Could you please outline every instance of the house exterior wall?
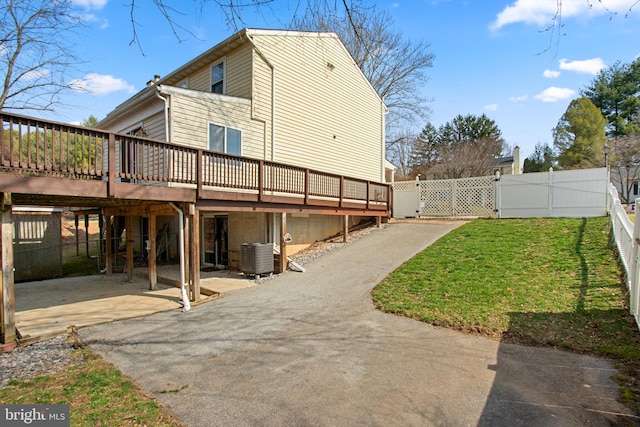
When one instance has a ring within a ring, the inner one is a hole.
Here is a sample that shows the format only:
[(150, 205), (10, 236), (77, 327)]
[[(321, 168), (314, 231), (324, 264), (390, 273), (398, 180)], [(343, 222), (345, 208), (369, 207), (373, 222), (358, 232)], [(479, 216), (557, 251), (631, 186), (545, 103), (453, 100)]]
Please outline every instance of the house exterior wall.
[[(276, 73), (275, 104), (275, 161), (376, 181), (384, 181), (384, 106), (372, 87), (366, 80), (338, 39), (325, 34), (258, 32), (250, 35), (264, 56), (273, 64)], [(264, 61), (254, 60), (254, 101), (256, 111), (268, 111), (271, 100), (269, 96), (272, 69), (259, 64)]]
[(142, 122), (141, 125), (147, 132), (147, 137), (159, 140), (167, 140), (166, 129), (166, 122), (165, 117), (163, 111), (159, 111), (149, 117)]
[(264, 127), (262, 123), (251, 120), (251, 102), (245, 99), (175, 88), (171, 88), (164, 91), (171, 95), (171, 108), (173, 112), (171, 119), (171, 141), (177, 143), (204, 149), (208, 149), (208, 131), (210, 123), (242, 130), (242, 156), (262, 158), (264, 154)]
[[(287, 232), (292, 236), (292, 242), (287, 245), (287, 252), (290, 256), (306, 248), (316, 242), (324, 240), (331, 236), (340, 235), (343, 231), (343, 224), (344, 218), (341, 216), (317, 215), (309, 214), (289, 214), (287, 220)], [(355, 226), (365, 219), (364, 217), (349, 216), (349, 227)]]
[[(251, 82), (252, 76), (252, 62), (253, 58), (251, 46), (247, 44), (239, 48), (232, 52), (220, 57), (212, 57), (208, 64), (192, 74), (189, 78), (189, 89), (205, 92), (211, 92), (211, 66), (222, 60), (225, 60), (225, 94), (230, 96), (239, 97), (250, 99), (252, 95), (252, 86)], [(179, 81), (172, 82), (170, 80), (167, 84), (177, 85)]]
[[(242, 155), (378, 182), (385, 181), (384, 105), (337, 37), (333, 34), (272, 31), (266, 30), (246, 30), (243, 43), (239, 42), (235, 48), (226, 49), (225, 44), (198, 59), (193, 71), (175, 72), (153, 84), (158, 92), (167, 99), (170, 119), (168, 136), (164, 130), (165, 103), (148, 88), (133, 97), (117, 109), (118, 113), (103, 121), (106, 128), (126, 133), (142, 125), (148, 130), (147, 136), (207, 149), (209, 122), (242, 130)], [(211, 66), (225, 60), (225, 94), (211, 94)], [(186, 80), (188, 89), (176, 87)]]
[(228, 240), (229, 248), (229, 267), (233, 269), (241, 269), (241, 247), (242, 243), (263, 243), (268, 242), (266, 230), (268, 229), (268, 215), (264, 213), (246, 212), (232, 212), (228, 214), (229, 228)]

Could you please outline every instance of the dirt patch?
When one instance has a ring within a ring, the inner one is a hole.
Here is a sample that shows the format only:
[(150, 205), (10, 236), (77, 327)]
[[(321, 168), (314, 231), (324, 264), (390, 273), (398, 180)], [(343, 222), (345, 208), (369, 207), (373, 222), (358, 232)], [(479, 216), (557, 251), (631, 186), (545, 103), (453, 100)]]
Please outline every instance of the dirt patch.
[(61, 234), (63, 244), (75, 244), (76, 240), (76, 232), (77, 232), (78, 243), (84, 243), (86, 240), (86, 230), (89, 234), (89, 241), (97, 240), (100, 234), (99, 220), (95, 216), (88, 221), (88, 227), (85, 229), (85, 220), (83, 216), (78, 217), (78, 226), (76, 230), (75, 222), (73, 214), (66, 213), (63, 217)]

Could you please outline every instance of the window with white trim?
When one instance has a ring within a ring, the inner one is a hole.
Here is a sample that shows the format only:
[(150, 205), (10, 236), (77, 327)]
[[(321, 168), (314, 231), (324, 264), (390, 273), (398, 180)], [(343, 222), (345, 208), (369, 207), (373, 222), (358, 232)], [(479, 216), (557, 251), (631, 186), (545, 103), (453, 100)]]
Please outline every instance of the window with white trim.
[(237, 155), (242, 155), (242, 134), (241, 130), (218, 125), (211, 123), (209, 126), (209, 150), (219, 152)]
[(211, 92), (218, 94), (224, 94), (224, 89), (225, 67), (225, 61), (221, 61), (211, 66)]

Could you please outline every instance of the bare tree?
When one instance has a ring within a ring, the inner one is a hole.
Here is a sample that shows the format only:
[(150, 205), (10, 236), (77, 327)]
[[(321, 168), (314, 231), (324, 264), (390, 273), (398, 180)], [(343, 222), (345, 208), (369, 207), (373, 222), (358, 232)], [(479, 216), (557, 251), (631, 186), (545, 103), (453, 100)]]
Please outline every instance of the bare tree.
[[(556, 0), (556, 9), (549, 24), (541, 30), (542, 32), (546, 32), (550, 34), (550, 39), (549, 46), (540, 53), (544, 53), (550, 51), (554, 45), (557, 46), (561, 37), (566, 35), (564, 28), (563, 17), (563, 0)], [(609, 14), (611, 19), (619, 13), (611, 9), (607, 4), (614, 1), (610, 0), (584, 0), (589, 9), (593, 9), (595, 7), (601, 8)], [(624, 18), (628, 18), (634, 8), (640, 4), (640, 1), (632, 1), (628, 9), (624, 14)]]
[[(428, 51), (429, 44), (424, 41), (415, 41), (405, 37), (401, 32), (393, 29), (393, 19), (389, 14), (372, 6), (366, 6), (360, 1), (353, 1), (349, 7), (344, 0), (342, 4), (343, 10), (336, 6), (337, 1), (329, 2), (325, 1), (308, 1), (306, 12), (292, 24), (297, 30), (335, 32), (339, 37), (359, 67), (388, 107), (387, 125), (388, 129), (399, 128), (408, 123), (413, 123), (418, 119), (424, 119), (429, 112), (429, 99), (422, 95), (424, 86), (429, 81), (425, 71), (433, 66), (434, 55)], [(393, 139), (388, 142), (388, 146), (392, 145)]]
[(482, 140), (474, 141), (466, 141), (459, 144), (448, 146), (442, 150), (442, 161), (431, 168), (427, 172), (427, 178), (438, 179), (454, 179), (488, 175), (492, 174), (495, 167), (495, 159), (492, 154), (496, 145), (503, 145), (502, 141), (497, 141), (492, 138), (483, 138)]
[(412, 156), (414, 142), (416, 138), (415, 135), (407, 131), (405, 131), (397, 134), (391, 135), (390, 139), (394, 141), (387, 151), (387, 159), (397, 167), (395, 178), (397, 180), (409, 179), (415, 175), (412, 174), (411, 163), (411, 154)]
[(426, 171), (427, 178), (436, 179), (454, 179), (487, 175), (492, 174), (496, 165), (494, 154), (497, 147), (504, 147), (504, 142), (495, 138), (487, 137), (477, 140), (470, 140), (457, 144), (444, 147), (441, 152), (441, 161)]
[(65, 80), (69, 70), (79, 64), (73, 52), (73, 44), (70, 40), (72, 35), (84, 26), (73, 4), (66, 0), (51, 1), (47, 0), (0, 0), (0, 74), (3, 78), (0, 96), (0, 109), (15, 110), (29, 110), (52, 111), (54, 106), (60, 103), (60, 97), (62, 93), (73, 88)]
[(635, 186), (638, 186), (640, 181), (640, 134), (635, 133), (622, 136), (613, 137), (609, 142), (611, 149), (610, 159), (611, 169), (611, 177), (612, 181), (619, 183), (621, 191), (620, 197), (623, 203), (627, 203), (631, 202), (631, 195), (637, 193), (633, 191)]

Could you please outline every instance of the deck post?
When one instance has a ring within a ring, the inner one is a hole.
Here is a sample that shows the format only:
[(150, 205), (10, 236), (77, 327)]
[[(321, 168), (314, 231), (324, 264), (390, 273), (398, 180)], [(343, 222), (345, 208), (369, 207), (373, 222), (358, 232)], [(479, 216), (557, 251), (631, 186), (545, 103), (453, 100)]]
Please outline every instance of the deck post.
[(149, 276), (149, 290), (156, 290), (157, 280), (157, 260), (156, 256), (157, 246), (156, 214), (150, 211), (149, 218), (149, 228), (148, 232), (149, 240), (148, 264)]
[(76, 252), (76, 256), (79, 256), (79, 220), (78, 215), (74, 215), (75, 235)]
[(189, 249), (191, 274), (190, 289), (190, 297), (192, 301), (196, 302), (200, 300), (200, 256), (199, 223), (199, 211), (196, 209), (194, 204), (190, 204), (188, 209), (190, 226), (189, 229)]
[(349, 215), (344, 215), (343, 220), (343, 242), (348, 244), (349, 240)]
[(131, 215), (126, 215), (125, 217), (126, 253), (126, 263), (127, 281), (132, 283), (133, 279), (133, 242), (132, 223), (132, 219)]
[[(191, 288), (192, 268), (192, 262), (190, 249), (191, 249), (190, 243), (191, 231), (191, 221), (189, 209), (189, 205), (185, 204), (179, 206), (183, 213), (184, 227), (183, 251), (184, 257), (185, 275), (184, 277), (186, 289), (188, 294), (190, 293)], [(193, 300), (190, 295), (189, 296), (190, 301), (194, 301)]]
[(105, 237), (106, 235), (106, 252), (105, 256), (106, 270), (106, 275), (110, 277), (113, 273), (113, 220), (112, 216), (107, 214), (106, 216), (105, 214), (106, 222), (105, 226), (106, 230)]
[(0, 351), (7, 351), (16, 347), (15, 303), (14, 284), (14, 254), (13, 250), (14, 230), (11, 203), (11, 193), (0, 193), (2, 201), (1, 206), (1, 234), (0, 247), (2, 262), (1, 288), (0, 299)]
[(90, 238), (89, 229), (89, 215), (85, 213), (84, 217), (85, 235), (85, 249), (86, 257), (88, 258), (90, 257), (89, 250), (89, 236)]
[(287, 234), (287, 221), (286, 219), (287, 213), (282, 211), (281, 216), (280, 245), (279, 271), (279, 273), (285, 273), (287, 266), (287, 252), (285, 235)]

